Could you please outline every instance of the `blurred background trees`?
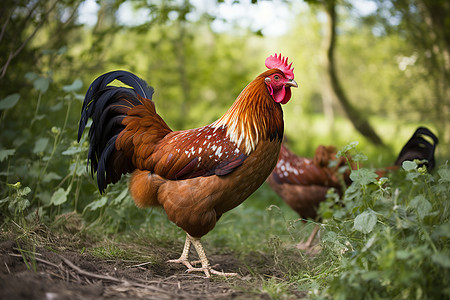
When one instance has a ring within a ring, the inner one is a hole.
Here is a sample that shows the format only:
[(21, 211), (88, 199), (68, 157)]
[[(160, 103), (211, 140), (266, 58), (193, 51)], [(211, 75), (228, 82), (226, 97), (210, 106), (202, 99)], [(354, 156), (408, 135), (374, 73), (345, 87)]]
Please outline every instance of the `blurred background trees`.
[(82, 194), (88, 195), (84, 204), (89, 203), (95, 188), (93, 182), (85, 178), (85, 145), (75, 143), (82, 98), (92, 80), (106, 72), (117, 69), (129, 70), (148, 81), (156, 90), (154, 98), (158, 111), (174, 130), (197, 127), (213, 121), (225, 112), (245, 85), (265, 69), (263, 62), (268, 55), (281, 52), (289, 57), (295, 67), (295, 77), (301, 88), (294, 91), (292, 101), (285, 106), (286, 131), (296, 152), (304, 156), (311, 155), (318, 144), (334, 144), (339, 147), (358, 139), (374, 165), (390, 162), (418, 125), (428, 126), (437, 133), (441, 142), (437, 150), (438, 160), (448, 159), (450, 136), (450, 94), (448, 85), (450, 69), (450, 3), (445, 0), (363, 0), (258, 1), (158, 0), (78, 0), (48, 1), (3, 0), (0, 15), (0, 128), (1, 199), (15, 189), (20, 199), (20, 191), (8, 185), (18, 182), (31, 188), (28, 205), (40, 204), (48, 207), (66, 201), (70, 195), (72, 209), (83, 209)]

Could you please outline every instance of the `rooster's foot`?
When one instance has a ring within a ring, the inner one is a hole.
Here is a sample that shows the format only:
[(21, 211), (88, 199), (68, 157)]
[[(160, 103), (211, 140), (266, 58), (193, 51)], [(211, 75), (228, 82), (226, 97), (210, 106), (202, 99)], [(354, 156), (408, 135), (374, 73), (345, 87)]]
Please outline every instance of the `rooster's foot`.
[(226, 273), (222, 271), (218, 271), (209, 266), (205, 267), (195, 268), (194, 267), (186, 269), (186, 273), (197, 272), (204, 272), (206, 278), (210, 278), (210, 276), (211, 274), (218, 275), (226, 277), (240, 276), (236, 273)]
[(192, 265), (187, 259), (180, 258), (178, 259), (168, 260), (167, 263), (180, 263), (184, 265), (189, 269), (195, 268)]

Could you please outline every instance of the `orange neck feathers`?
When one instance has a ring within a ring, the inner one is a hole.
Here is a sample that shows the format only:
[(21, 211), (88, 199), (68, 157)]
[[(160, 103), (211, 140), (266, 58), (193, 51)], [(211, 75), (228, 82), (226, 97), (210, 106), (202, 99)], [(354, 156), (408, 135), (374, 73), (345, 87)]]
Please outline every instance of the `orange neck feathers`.
[(275, 102), (269, 93), (265, 84), (265, 78), (277, 72), (278, 71), (272, 69), (261, 74), (244, 88), (244, 89), (227, 112), (210, 126), (214, 128), (222, 128), (226, 129), (227, 135), (232, 141), (248, 155), (255, 149), (260, 140), (277, 139), (281, 142), (284, 130), (283, 113), (280, 104)]

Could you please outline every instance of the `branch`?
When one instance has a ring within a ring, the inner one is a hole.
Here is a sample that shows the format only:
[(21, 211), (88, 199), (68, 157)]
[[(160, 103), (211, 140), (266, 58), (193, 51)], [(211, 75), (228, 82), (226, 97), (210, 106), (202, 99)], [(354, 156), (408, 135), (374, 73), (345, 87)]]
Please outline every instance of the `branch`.
[(89, 277), (104, 280), (120, 283), (127, 285), (138, 287), (146, 289), (165, 294), (170, 294), (168, 291), (151, 286), (134, 282), (132, 282), (107, 275), (101, 275), (90, 272), (82, 269), (77, 266), (71, 262), (71, 261), (60, 255), (58, 256), (70, 267), (78, 273)]
[(372, 142), (377, 145), (384, 145), (381, 139), (369, 123), (355, 107), (351, 103), (343, 88), (336, 70), (334, 51), (336, 46), (336, 29), (337, 17), (335, 7), (335, 0), (324, 2), (324, 6), (327, 17), (326, 32), (325, 37), (327, 45), (326, 62), (325, 61), (328, 77), (334, 94), (339, 101), (345, 112), (355, 128), (357, 130)]
[(46, 12), (41, 21), (35, 28), (34, 30), (23, 43), (19, 46), (15, 52), (10, 52), (10, 53), (7, 60), (3, 66), (0, 69), (1, 74), (0, 75), (0, 79), (2, 79), (5, 75), (8, 67), (10, 63), (23, 49), (34, 36), (37, 32), (42, 26), (45, 21), (46, 21), (48, 16), (52, 10), (56, 7), (57, 1), (55, 1), (49, 10)]
[(0, 43), (3, 38), (4, 34), (6, 30), (6, 28), (10, 20), (12, 13), (13, 10), (12, 10), (7, 17), (5, 22), (2, 27), (2, 29), (0, 33)]

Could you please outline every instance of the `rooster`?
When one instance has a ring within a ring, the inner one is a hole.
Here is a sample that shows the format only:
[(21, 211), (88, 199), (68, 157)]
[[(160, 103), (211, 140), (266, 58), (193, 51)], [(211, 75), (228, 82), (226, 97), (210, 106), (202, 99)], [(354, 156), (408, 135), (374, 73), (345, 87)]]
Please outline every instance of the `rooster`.
[[(93, 121), (89, 132), (90, 146), (88, 154), (92, 177), (97, 171), (97, 182), (100, 193), (104, 192), (108, 184), (117, 182), (123, 174), (132, 173), (129, 185), (129, 191), (137, 207), (141, 208), (155, 206), (162, 207), (170, 220), (186, 232), (186, 241), (180, 258), (167, 262), (184, 264), (189, 272), (203, 272), (207, 278), (212, 274), (231, 276), (238, 274), (216, 271), (211, 267), (199, 239), (212, 230), (222, 215), (240, 204), (254, 192), (266, 179), (276, 165), (284, 131), (283, 112), (281, 106), (290, 100), (292, 87), (299, 87), (294, 80), (292, 63), (288, 65), (288, 58), (276, 54), (265, 59), (266, 70), (246, 86), (225, 114), (213, 123), (199, 128), (173, 132), (156, 111), (152, 97), (154, 90), (145, 81), (126, 71), (114, 71), (98, 77), (89, 87), (83, 103), (78, 135), (80, 139), (89, 118)], [(194, 267), (188, 259), (191, 243), (195, 248), (201, 263), (201, 268)], [(116, 79), (131, 87), (118, 87), (108, 85)]]
[[(319, 203), (325, 200), (329, 188), (333, 188), (341, 195), (344, 187), (351, 185), (350, 172), (349, 168), (344, 172), (338, 171), (343, 167), (347, 165), (347, 161), (345, 157), (336, 158), (336, 148), (332, 146), (319, 146), (316, 150), (313, 158), (299, 157), (293, 153), (283, 144), (280, 151), (278, 163), (269, 177), (267, 181), (270, 186), (291, 208), (299, 214), (302, 219), (316, 219)], [(401, 166), (404, 161), (418, 159), (423, 161), (419, 163), (419, 166), (426, 165), (429, 171), (433, 170), (435, 163), (434, 153), (439, 139), (428, 129), (424, 127), (419, 127), (402, 149), (393, 166), (377, 169), (376, 172), (379, 177), (386, 175), (389, 172), (397, 170)], [(298, 244), (299, 248), (305, 250), (310, 248), (313, 240), (320, 228), (316, 225), (306, 242)]]

